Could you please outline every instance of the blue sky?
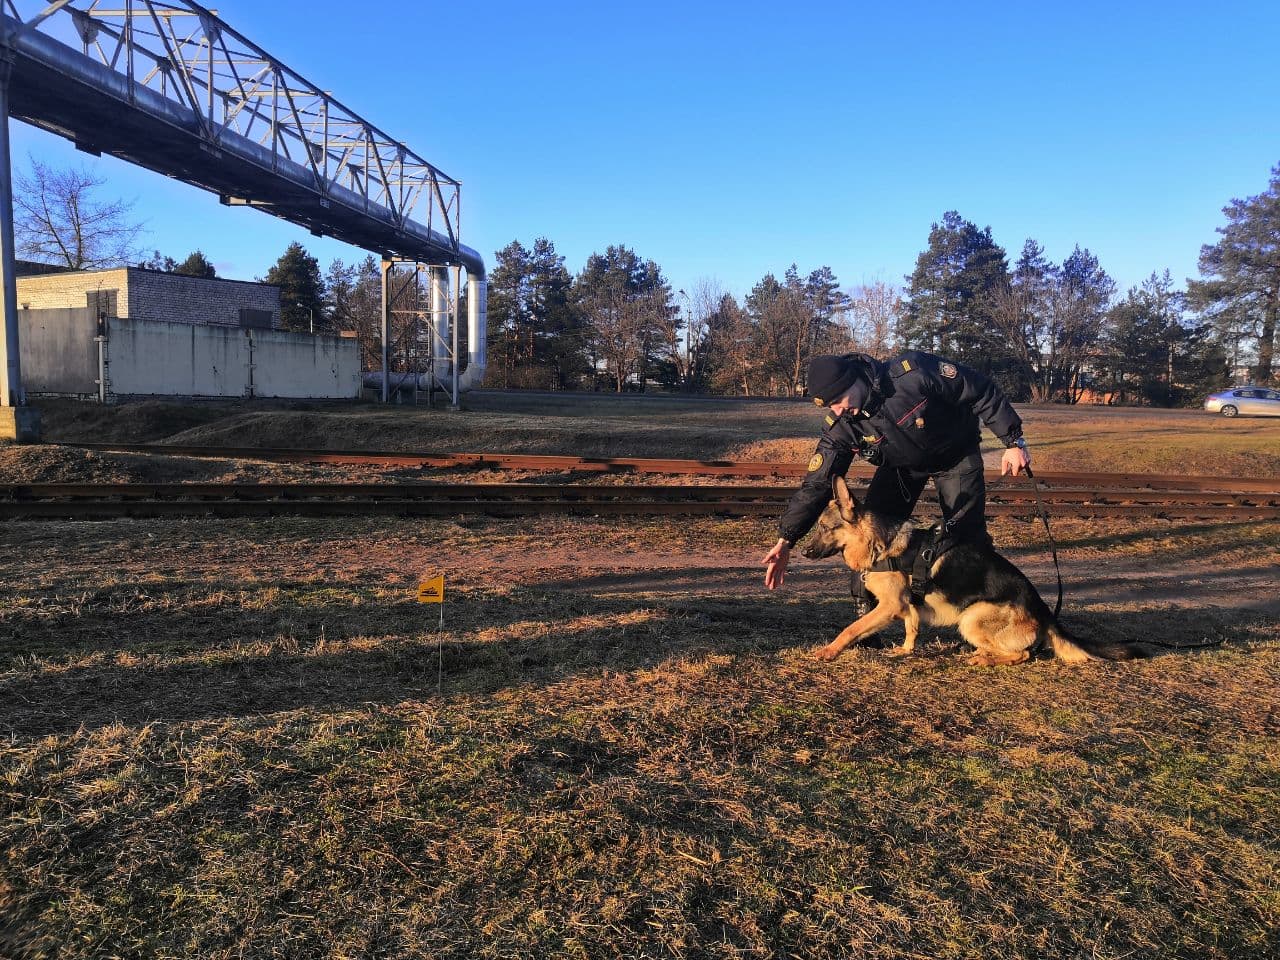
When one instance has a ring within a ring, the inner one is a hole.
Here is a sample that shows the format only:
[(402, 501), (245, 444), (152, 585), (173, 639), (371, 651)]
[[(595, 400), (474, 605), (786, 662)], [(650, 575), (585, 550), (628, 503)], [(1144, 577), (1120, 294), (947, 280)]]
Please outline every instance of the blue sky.
[[(485, 4), (229, 0), (214, 4), (225, 21), (463, 183), (463, 240), (487, 257), (512, 240), (548, 236), (576, 273), (590, 253), (619, 242), (658, 262), (675, 289), (709, 277), (740, 296), (767, 272), (830, 265), (845, 286), (878, 279), (900, 284), (925, 246), (930, 225), (951, 208), (983, 227), (1015, 258), (1026, 237), (1035, 237), (1058, 262), (1078, 243), (1094, 252), (1122, 289), (1168, 267), (1179, 282), (1195, 275), (1200, 244), (1213, 241), (1227, 200), (1261, 193), (1280, 158), (1280, 110), (1276, 106), (1280, 4), (1270, 2), (932, 3), (580, 2), (494, 0)], [(103, 194), (131, 198), (148, 231), (143, 244), (180, 259), (199, 246), (227, 277), (261, 276), (291, 240), (299, 240), (322, 261), (360, 259), (364, 252), (250, 210), (222, 208), (215, 197), (116, 161), (79, 155), (64, 141), (14, 122), (13, 163), (21, 170), (29, 153), (59, 165), (85, 164), (110, 181)]]

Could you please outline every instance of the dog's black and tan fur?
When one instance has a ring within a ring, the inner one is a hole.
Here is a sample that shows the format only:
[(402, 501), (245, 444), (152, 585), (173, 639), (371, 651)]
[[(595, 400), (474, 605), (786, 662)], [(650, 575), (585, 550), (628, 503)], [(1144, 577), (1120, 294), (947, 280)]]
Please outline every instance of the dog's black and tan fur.
[(833, 482), (834, 496), (819, 520), (802, 554), (813, 560), (840, 554), (851, 569), (864, 572), (864, 585), (877, 602), (874, 609), (843, 630), (832, 642), (817, 650), (817, 656), (827, 661), (836, 658), (849, 644), (863, 640), (897, 620), (905, 623), (905, 643), (889, 652), (893, 656), (913, 653), (922, 617), (935, 626), (956, 626), (962, 638), (977, 649), (968, 662), (975, 665), (1017, 664), (1027, 660), (1047, 639), (1057, 657), (1070, 664), (1099, 659), (1121, 660), (1144, 656), (1140, 649), (1129, 645), (1098, 645), (1067, 635), (1035, 588), (1016, 566), (993, 550), (962, 543), (946, 551), (931, 567), (931, 583), (920, 608), (913, 603), (907, 574), (895, 571), (869, 571), (874, 563), (900, 555), (907, 548), (914, 521), (892, 521), (861, 508), (841, 477)]

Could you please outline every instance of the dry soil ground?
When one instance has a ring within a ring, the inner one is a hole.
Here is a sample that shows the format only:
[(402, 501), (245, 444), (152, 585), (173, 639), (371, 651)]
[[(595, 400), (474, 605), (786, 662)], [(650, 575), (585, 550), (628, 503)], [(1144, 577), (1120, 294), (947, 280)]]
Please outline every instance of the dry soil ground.
[[(0, 957), (300, 957), (1273, 957), (1280, 923), (1280, 727), (1275, 690), (1280, 674), (1280, 523), (1056, 522), (1072, 629), (1111, 639), (1223, 642), (1207, 651), (1071, 669), (1045, 659), (1012, 669), (970, 669), (952, 634), (932, 634), (919, 657), (896, 661), (869, 647), (826, 665), (809, 655), (849, 619), (837, 564), (798, 562), (783, 593), (762, 591), (758, 559), (775, 534), (764, 520), (472, 519), (9, 522), (0, 538)], [(811, 406), (532, 397), (480, 395), (472, 412), (142, 404), (116, 409), (49, 404), (46, 432), (59, 439), (805, 460), (817, 426)], [(1280, 422), (1215, 420), (1200, 413), (1024, 409), (1039, 468), (1272, 475), (1280, 471)], [(5, 480), (364, 477), (367, 471), (101, 454), (51, 447), (0, 450)], [(1048, 594), (1053, 575), (1038, 524), (998, 520), (996, 541)], [(448, 575), (445, 612), (413, 603), (413, 584), (429, 568)]]

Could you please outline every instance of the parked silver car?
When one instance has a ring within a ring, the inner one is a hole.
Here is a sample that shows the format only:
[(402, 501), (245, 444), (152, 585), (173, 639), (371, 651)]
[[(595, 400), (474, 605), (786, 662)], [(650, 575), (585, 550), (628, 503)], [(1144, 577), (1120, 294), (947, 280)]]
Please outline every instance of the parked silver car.
[(1280, 416), (1280, 391), (1262, 387), (1246, 385), (1209, 395), (1204, 402), (1204, 409), (1211, 413), (1220, 413), (1226, 417), (1234, 417), (1238, 415), (1255, 416)]

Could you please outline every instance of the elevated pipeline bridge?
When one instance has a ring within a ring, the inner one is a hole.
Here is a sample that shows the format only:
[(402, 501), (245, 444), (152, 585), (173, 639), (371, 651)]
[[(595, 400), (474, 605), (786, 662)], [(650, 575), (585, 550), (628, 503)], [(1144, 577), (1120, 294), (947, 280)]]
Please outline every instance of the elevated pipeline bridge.
[[(0, 370), (0, 403), (23, 404), (18, 356), (8, 121), (11, 116), (73, 141), (78, 148), (94, 154), (108, 154), (214, 193), (224, 204), (250, 206), (382, 256), (384, 285), (383, 370), (388, 370), (388, 277), (396, 263), (431, 269), (434, 371), (452, 370), (454, 401), (461, 387), (457, 316), (462, 269), (467, 273), (468, 380), (483, 372), (486, 298), (484, 258), (461, 242), (461, 184), (229, 26), (215, 12), (189, 0), (0, 0), (0, 267), (3, 271), (6, 362)], [(452, 296), (446, 293), (453, 270)]]

